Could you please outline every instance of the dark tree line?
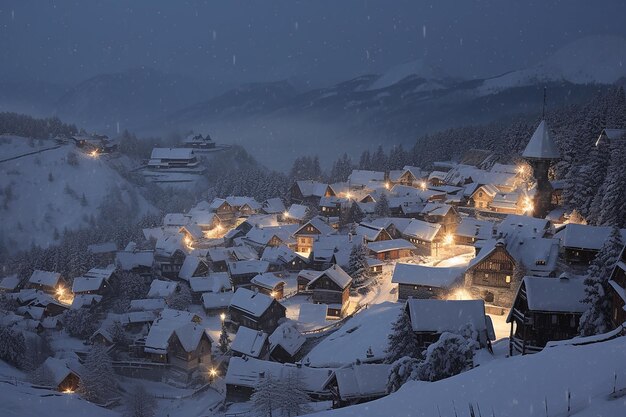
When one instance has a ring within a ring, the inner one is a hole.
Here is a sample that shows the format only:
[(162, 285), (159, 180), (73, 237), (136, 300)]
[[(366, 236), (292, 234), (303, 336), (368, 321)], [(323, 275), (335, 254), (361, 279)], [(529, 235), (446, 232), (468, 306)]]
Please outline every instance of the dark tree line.
[(58, 117), (44, 118), (35, 118), (27, 115), (9, 112), (0, 112), (0, 134), (6, 134), (38, 139), (47, 139), (56, 137), (57, 135), (66, 136), (75, 135), (78, 131), (75, 125), (71, 124), (65, 124)]

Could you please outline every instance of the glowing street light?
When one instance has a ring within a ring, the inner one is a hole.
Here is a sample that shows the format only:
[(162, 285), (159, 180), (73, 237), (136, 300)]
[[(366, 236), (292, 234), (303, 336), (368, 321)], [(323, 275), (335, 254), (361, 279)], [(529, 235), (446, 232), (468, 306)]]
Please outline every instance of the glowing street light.
[(98, 153), (97, 150), (94, 150), (90, 152), (90, 156), (94, 158), (97, 158), (98, 157)]
[(352, 195), (349, 191), (347, 194), (346, 192), (346, 196), (349, 200), (350, 199), (352, 198)]
[(388, 182), (385, 183), (385, 187), (388, 191), (390, 188), (390, 183)]
[(215, 378), (217, 375), (217, 370), (215, 368), (211, 368), (209, 371), (209, 374), (211, 378)]
[(449, 233), (444, 236), (443, 243), (445, 246), (449, 246), (454, 244), (454, 237), (453, 235)]
[(222, 322), (224, 322), (226, 318), (226, 314), (225, 313), (221, 313), (220, 316), (221, 323)]
[(420, 187), (422, 190), (426, 190), (427, 186), (426, 182), (425, 181), (421, 181), (423, 182), (420, 182)]

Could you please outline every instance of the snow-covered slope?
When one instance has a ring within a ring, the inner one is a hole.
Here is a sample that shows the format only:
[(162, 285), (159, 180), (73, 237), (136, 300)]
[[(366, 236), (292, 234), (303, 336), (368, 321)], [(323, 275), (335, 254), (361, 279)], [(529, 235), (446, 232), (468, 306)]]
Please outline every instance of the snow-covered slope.
[[(477, 404), (482, 415), (516, 417), (545, 416), (546, 399), (549, 416), (586, 416), (615, 417), (624, 415), (626, 408), (626, 395), (616, 399), (609, 399), (617, 375), (617, 390), (626, 389), (626, 336), (611, 341), (583, 346), (564, 346), (547, 349), (538, 354), (494, 360), (457, 376), (433, 383), (412, 381), (406, 384), (397, 392), (379, 400), (315, 415), (336, 417), (345, 416), (375, 417), (384, 416), (423, 417), (442, 416), (469, 416), (468, 404), (472, 403), (478, 416)], [(567, 392), (571, 395), (571, 413), (567, 414)]]
[(373, 90), (385, 88), (411, 77), (419, 78), (427, 80), (442, 80), (450, 77), (440, 68), (429, 65), (424, 59), (417, 59), (393, 67), (389, 69), (384, 73), (375, 81), (370, 85), (369, 90)]
[(561, 48), (548, 58), (529, 68), (508, 73), (501, 76), (486, 80), (480, 90), (484, 94), (494, 93), (509, 88), (531, 85), (548, 81), (566, 81), (576, 84), (596, 83), (603, 84), (613, 83), (626, 75), (626, 39), (618, 36), (590, 36), (575, 41)]
[[(137, 211), (139, 216), (154, 208), (134, 190), (132, 185), (119, 175), (109, 164), (106, 157), (93, 158), (76, 150), (72, 144), (58, 145), (52, 141), (34, 141), (19, 137), (8, 137), (0, 136), (0, 162), (0, 194), (0, 215), (3, 220), (0, 223), (0, 243), (9, 251), (28, 248), (32, 243), (46, 247), (54, 242), (55, 229), (60, 234), (65, 228), (76, 229), (86, 225), (90, 216), (98, 217), (100, 204), (114, 186), (120, 190), (124, 201), (130, 202), (132, 194), (136, 197)], [(76, 153), (78, 164), (74, 166), (69, 164), (67, 158), (70, 153)]]

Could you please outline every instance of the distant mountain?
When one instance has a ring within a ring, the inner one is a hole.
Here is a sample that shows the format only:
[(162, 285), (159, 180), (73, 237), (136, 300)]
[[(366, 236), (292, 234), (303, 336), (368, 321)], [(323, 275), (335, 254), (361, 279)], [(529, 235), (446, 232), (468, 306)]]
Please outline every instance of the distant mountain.
[(200, 100), (208, 94), (208, 89), (197, 82), (185, 77), (164, 73), (148, 68), (140, 68), (117, 73), (99, 75), (81, 82), (59, 98), (56, 104), (56, 114), (64, 120), (70, 121), (80, 126), (105, 132), (112, 132), (119, 121), (121, 128), (134, 128), (157, 121), (167, 114)]
[(418, 59), (398, 65), (389, 69), (378, 77), (368, 88), (370, 90), (382, 89), (406, 80), (411, 78), (429, 81), (433, 89), (437, 88), (442, 81), (449, 80), (451, 77), (440, 68), (429, 64), (423, 59)]

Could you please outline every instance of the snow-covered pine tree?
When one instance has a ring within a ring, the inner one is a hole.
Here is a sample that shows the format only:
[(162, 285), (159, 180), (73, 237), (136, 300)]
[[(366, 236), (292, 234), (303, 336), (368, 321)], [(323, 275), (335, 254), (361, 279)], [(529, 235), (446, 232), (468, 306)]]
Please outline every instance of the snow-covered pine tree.
[(626, 175), (624, 169), (626, 162), (626, 149), (621, 142), (612, 146), (611, 159), (604, 184), (604, 193), (602, 199), (601, 208), (598, 216), (597, 223), (601, 225), (610, 226), (622, 227), (624, 222), (624, 215), (623, 210), (626, 204)]
[(21, 332), (10, 327), (0, 326), (0, 358), (15, 367), (22, 368), (26, 362), (25, 354), (26, 350), (26, 340)]
[(471, 362), (476, 348), (476, 342), (461, 335), (449, 332), (443, 332), (438, 341), (428, 346), (424, 354), (424, 361), (420, 364), (418, 372), (420, 380), (429, 381), (436, 381), (456, 375), (466, 370), (471, 366)]
[(376, 151), (371, 158), (371, 169), (377, 171), (384, 171), (387, 164), (388, 159), (381, 145), (379, 145)]
[(342, 214), (341, 221), (342, 225), (350, 225), (355, 223), (359, 223), (363, 220), (364, 216), (362, 211), (356, 202), (352, 202), (351, 206), (346, 210)]
[(178, 290), (168, 297), (166, 301), (168, 306), (173, 309), (184, 311), (188, 309), (192, 302), (192, 298), (191, 291), (189, 286), (183, 283), (181, 283)]
[(352, 284), (352, 288), (359, 288), (369, 284), (372, 277), (367, 260), (367, 250), (363, 244), (359, 243), (354, 245), (352, 248), (349, 259), (349, 264), (347, 272), (353, 279)]
[(388, 336), (388, 343), (385, 352), (386, 356), (385, 363), (392, 363), (405, 356), (416, 358), (420, 357), (419, 349), (416, 337), (413, 331), (410, 319), (406, 309), (402, 308), (397, 320), (392, 326), (392, 331)]
[(256, 385), (254, 392), (251, 397), (252, 407), (257, 417), (276, 417), (285, 397), (284, 392), (284, 384), (279, 383), (270, 373), (266, 373), (259, 376), (259, 380)]
[(585, 285), (585, 298), (582, 300), (589, 305), (588, 309), (582, 314), (579, 325), (579, 331), (582, 336), (589, 336), (606, 332), (610, 327), (610, 314), (609, 281), (613, 269), (624, 247), (619, 229), (614, 226), (608, 238), (591, 264), (587, 272), (587, 275), (584, 281)]
[(226, 353), (229, 350), (231, 341), (227, 332), (226, 327), (224, 321), (222, 321), (221, 331), (219, 339), (219, 348), (222, 353)]
[(586, 225), (587, 223), (586, 219), (583, 217), (577, 209), (574, 209), (570, 214), (568, 219), (568, 223)]
[(294, 417), (312, 412), (308, 404), (310, 401), (309, 395), (305, 391), (303, 382), (299, 375), (296, 371), (292, 370), (288, 374), (287, 378), (284, 382), (285, 393), (282, 407), (283, 416), (290, 417)]
[(125, 403), (124, 417), (152, 417), (155, 415), (157, 404), (155, 397), (147, 392), (142, 384), (137, 384), (129, 394)]
[(86, 356), (84, 364), (85, 371), (80, 379), (78, 392), (88, 401), (101, 403), (106, 401), (114, 395), (117, 386), (113, 371), (112, 363), (106, 347), (98, 344), (94, 344)]
[(418, 371), (420, 363), (420, 359), (413, 358), (408, 356), (404, 356), (393, 362), (388, 374), (387, 393), (391, 393), (397, 391), (403, 384), (409, 380), (414, 380), (418, 379)]
[(117, 347), (122, 348), (128, 348), (129, 344), (130, 344), (130, 340), (121, 322), (119, 321), (114, 321), (112, 325), (108, 327), (108, 331)]
[(385, 193), (381, 193), (381, 194), (377, 201), (376, 202), (374, 209), (374, 214), (379, 217), (388, 217), (390, 214), (389, 202), (387, 197)]
[(62, 320), (63, 322), (64, 328), (69, 335), (74, 337), (86, 339), (92, 335), (96, 329), (97, 321), (93, 313), (88, 308), (82, 308), (74, 310), (68, 310), (64, 312)]
[(29, 376), (29, 380), (34, 384), (41, 386), (52, 387), (55, 385), (54, 381), (54, 377), (52, 373), (48, 368), (48, 367), (42, 364), (42, 365), (33, 370)]

